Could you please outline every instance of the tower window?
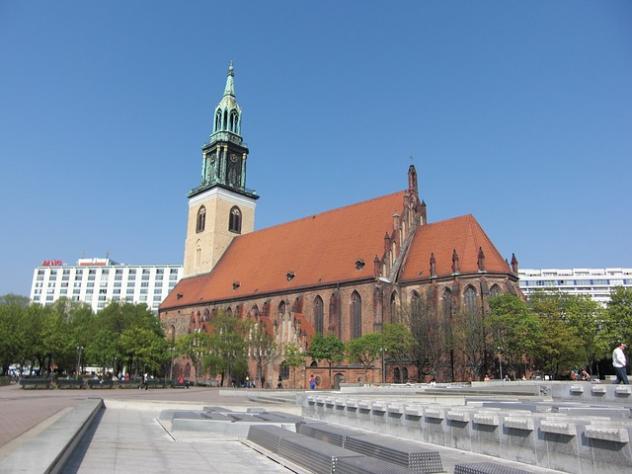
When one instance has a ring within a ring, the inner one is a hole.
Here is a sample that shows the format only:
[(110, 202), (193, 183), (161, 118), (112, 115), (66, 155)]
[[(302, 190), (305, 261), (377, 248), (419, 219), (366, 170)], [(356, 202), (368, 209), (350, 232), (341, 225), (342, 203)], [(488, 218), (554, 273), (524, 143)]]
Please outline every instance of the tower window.
[(205, 227), (206, 210), (204, 206), (201, 206), (198, 211), (197, 215), (196, 226), (196, 232), (200, 232), (204, 231)]
[(242, 215), (240, 210), (236, 205), (230, 210), (229, 221), (229, 231), (236, 233), (241, 233)]

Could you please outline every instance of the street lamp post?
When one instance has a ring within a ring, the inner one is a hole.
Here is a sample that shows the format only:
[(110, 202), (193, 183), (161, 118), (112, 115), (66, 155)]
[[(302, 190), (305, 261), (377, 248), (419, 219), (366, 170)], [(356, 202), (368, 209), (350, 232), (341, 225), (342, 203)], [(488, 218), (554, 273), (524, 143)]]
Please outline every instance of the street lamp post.
[(78, 356), (77, 359), (77, 377), (79, 377), (81, 373), (81, 357), (84, 347), (79, 345), (76, 347)]
[(500, 379), (503, 380), (502, 361), (502, 355), (501, 348), (499, 347), (497, 348), (498, 352), (499, 361), (500, 375)]
[(175, 347), (173, 346), (169, 349), (171, 353), (170, 376), (170, 380), (173, 380), (173, 362), (175, 351)]
[(381, 346), (380, 350), (381, 354), (381, 378), (382, 384), (384, 384), (386, 380), (385, 361), (385, 348)]

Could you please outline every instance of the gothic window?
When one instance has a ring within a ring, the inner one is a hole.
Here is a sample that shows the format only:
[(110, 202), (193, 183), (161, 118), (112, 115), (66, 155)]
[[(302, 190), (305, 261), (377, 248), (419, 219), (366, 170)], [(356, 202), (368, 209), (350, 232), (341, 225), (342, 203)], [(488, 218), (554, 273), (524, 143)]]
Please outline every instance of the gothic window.
[(286, 306), (285, 301), (281, 301), (278, 307), (278, 313), (281, 315), (285, 314), (286, 310)]
[(464, 293), (464, 303), (466, 312), (471, 315), (475, 314), (477, 310), (476, 291), (472, 286), (468, 286)]
[(228, 127), (228, 115), (227, 110), (224, 110), (223, 117), (223, 127), (222, 127), (225, 131)]
[(342, 339), (342, 331), (340, 313), (338, 310), (337, 299), (336, 294), (333, 294), (330, 299), (329, 308), (330, 328), (333, 328), (334, 333), (337, 338)]
[(451, 318), (452, 314), (452, 294), (450, 290), (446, 288), (443, 294), (442, 302), (443, 310), (443, 315), (445, 320), (449, 320)]
[(213, 131), (219, 131), (221, 128), (221, 124), (222, 116), (221, 111), (219, 108), (216, 113), (215, 124), (215, 130)]
[(393, 292), (391, 296), (390, 305), (390, 309), (392, 322), (398, 322), (398, 310), (397, 293)]
[(241, 233), (242, 216), (241, 212), (237, 206), (235, 206), (230, 210), (229, 221), (229, 231), (236, 233)]
[(227, 316), (232, 316), (233, 314), (231, 307), (228, 307), (225, 312)]
[(237, 127), (238, 119), (238, 115), (236, 111), (232, 111), (231, 113), (230, 120), (230, 131), (235, 132), (233, 133), (238, 133)]
[(280, 374), (279, 376), (281, 380), (287, 380), (290, 376), (290, 368), (287, 362), (283, 361), (281, 364), (280, 369)]
[(173, 325), (171, 325), (169, 331), (169, 338), (171, 343), (173, 343), (175, 342), (176, 330), (175, 326)]
[(361, 298), (359, 294), (355, 290), (351, 296), (351, 339), (361, 337), (362, 333), (362, 325), (361, 302)]
[(196, 224), (196, 232), (198, 233), (204, 231), (205, 227), (206, 210), (204, 206), (201, 206), (198, 211), (197, 215)]
[(314, 301), (314, 325), (316, 333), (323, 336), (324, 328), (324, 314), (323, 309), (324, 307), (322, 298), (319, 296), (317, 296)]
[(502, 292), (500, 287), (496, 284), (495, 284), (491, 287), (490, 292), (490, 296), (493, 297), (499, 296)]

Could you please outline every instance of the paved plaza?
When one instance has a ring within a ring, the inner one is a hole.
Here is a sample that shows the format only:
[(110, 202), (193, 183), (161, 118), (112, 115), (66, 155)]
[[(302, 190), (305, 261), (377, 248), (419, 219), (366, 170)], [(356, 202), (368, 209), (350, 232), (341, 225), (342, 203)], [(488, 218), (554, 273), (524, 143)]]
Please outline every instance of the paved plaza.
[[(49, 461), (41, 460), (24, 469), (17, 469), (39, 454), (57, 463), (58, 453), (63, 453), (62, 471), (67, 473), (187, 472), (239, 473), (244, 472), (312, 472), (296, 466), (284, 456), (266, 450), (249, 441), (239, 422), (222, 420), (232, 416), (241, 422), (268, 412), (276, 424), (299, 416), (300, 423), (325, 423), (333, 429), (350, 429), (398, 440), (400, 445), (412, 442), (421, 449), (439, 453), (444, 472), (452, 473), (460, 463), (491, 463), (506, 469), (519, 469), (522, 473), (566, 472), (586, 474), (627, 472), (632, 463), (629, 388), (604, 384), (552, 383), (547, 385), (513, 383), (505, 384), (375, 386), (371, 387), (346, 387), (336, 392), (253, 391), (196, 387), (188, 389), (25, 390), (15, 385), (0, 388), (0, 405), (4, 409), (0, 421), (0, 472), (44, 472), (40, 467)], [(290, 422), (287, 436), (301, 436)]]

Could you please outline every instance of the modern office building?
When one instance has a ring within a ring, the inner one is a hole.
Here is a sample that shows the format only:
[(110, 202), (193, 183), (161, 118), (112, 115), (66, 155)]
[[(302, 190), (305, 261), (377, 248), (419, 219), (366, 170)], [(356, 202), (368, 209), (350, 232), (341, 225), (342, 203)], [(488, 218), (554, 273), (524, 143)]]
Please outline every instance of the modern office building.
[(586, 295), (605, 306), (610, 300), (610, 291), (617, 286), (632, 287), (632, 268), (575, 268), (571, 269), (519, 269), (519, 284), (522, 291), (527, 297), (535, 291), (540, 290), (557, 290), (576, 295)]
[(145, 303), (153, 312), (157, 312), (158, 307), (182, 276), (182, 265), (134, 265), (120, 264), (107, 258), (84, 258), (77, 261), (76, 265), (68, 265), (59, 260), (46, 260), (34, 270), (30, 297), (32, 302), (47, 305), (52, 303), (62, 297), (66, 297), (71, 300), (85, 302), (96, 312), (102, 309), (111, 301), (118, 301), (136, 303)]

